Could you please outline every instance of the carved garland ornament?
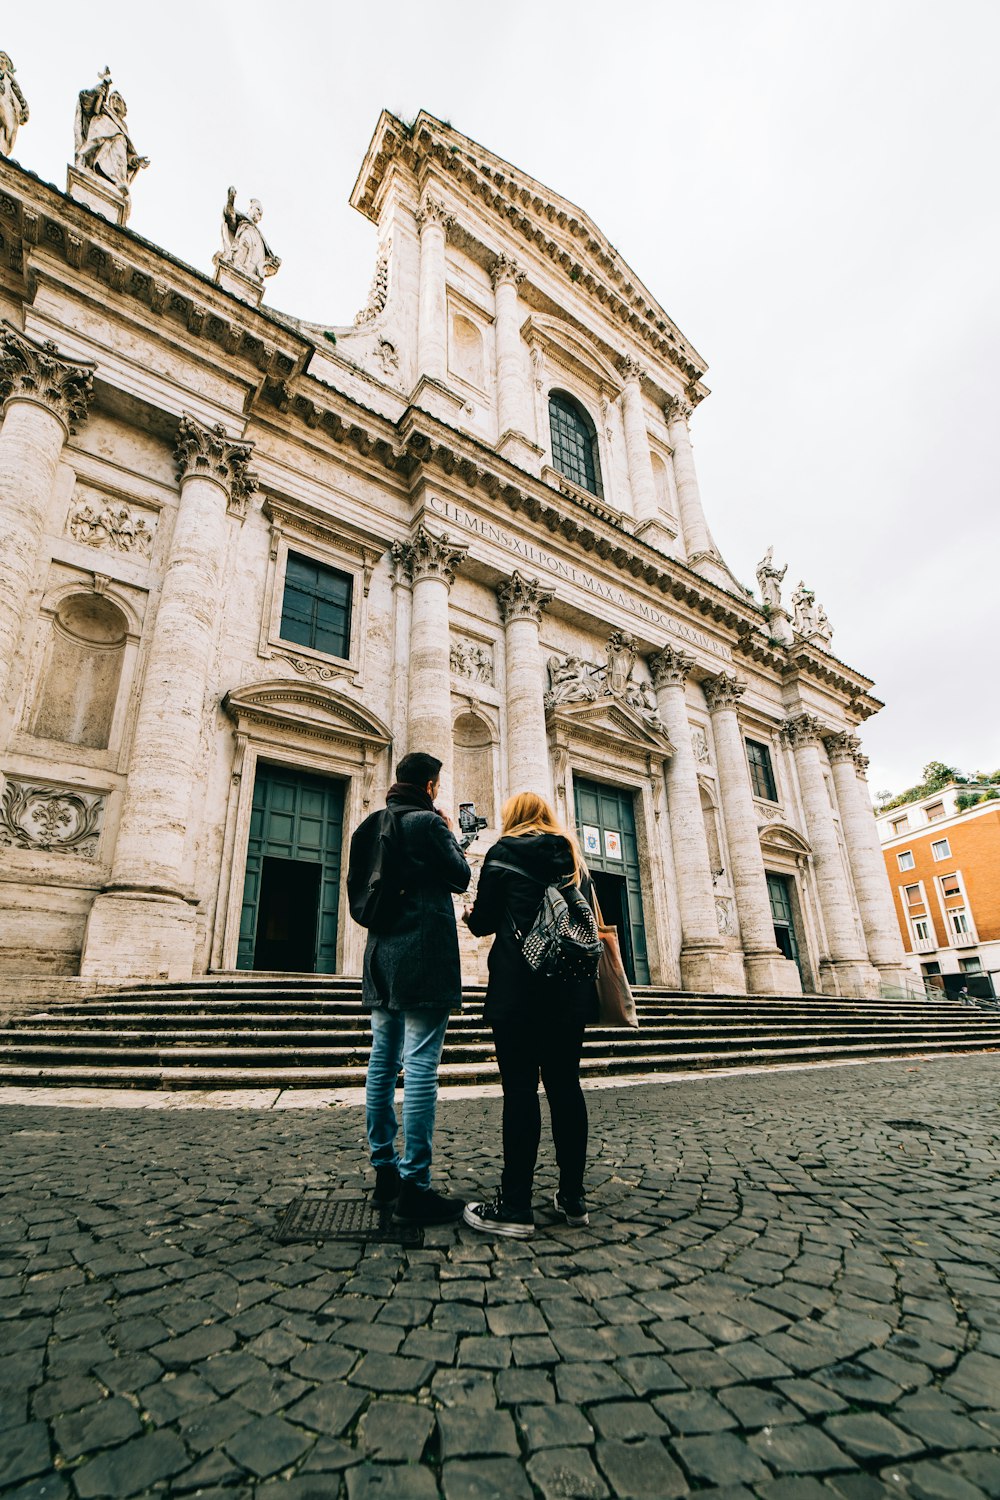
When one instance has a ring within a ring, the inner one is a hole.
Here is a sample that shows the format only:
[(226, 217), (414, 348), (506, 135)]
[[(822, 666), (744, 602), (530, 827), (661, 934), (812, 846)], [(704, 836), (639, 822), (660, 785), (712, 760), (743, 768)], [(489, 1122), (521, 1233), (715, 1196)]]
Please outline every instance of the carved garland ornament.
[(230, 502), (230, 509), (241, 516), (245, 514), (247, 502), (258, 486), (258, 474), (248, 466), (254, 444), (231, 440), (221, 422), (207, 428), (186, 415), (181, 417), (175, 452), (177, 480), (182, 483), (189, 477), (200, 477), (212, 480), (224, 487)]
[(51, 340), (37, 345), (6, 324), (0, 328), (0, 394), (6, 402), (15, 399), (31, 400), (43, 406), (61, 421), (71, 433), (86, 419), (88, 404), (93, 392), (93, 365), (68, 361), (60, 355), (56, 345)]
[(95, 856), (99, 839), (105, 796), (82, 793), (68, 788), (9, 779), (0, 800), (0, 845), (46, 852), (65, 853), (91, 859)]

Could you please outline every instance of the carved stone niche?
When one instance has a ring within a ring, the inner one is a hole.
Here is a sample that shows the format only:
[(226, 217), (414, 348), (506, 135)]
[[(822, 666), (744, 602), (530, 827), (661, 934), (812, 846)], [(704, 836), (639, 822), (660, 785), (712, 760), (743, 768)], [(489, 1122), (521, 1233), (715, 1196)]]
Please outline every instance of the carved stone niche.
[(158, 517), (155, 511), (104, 494), (87, 486), (77, 485), (68, 511), (65, 531), (70, 537), (95, 549), (123, 554), (142, 560), (149, 560)]
[(0, 801), (0, 845), (44, 853), (55, 853), (91, 859), (96, 857), (107, 795), (85, 792), (77, 788), (12, 778), (7, 779)]

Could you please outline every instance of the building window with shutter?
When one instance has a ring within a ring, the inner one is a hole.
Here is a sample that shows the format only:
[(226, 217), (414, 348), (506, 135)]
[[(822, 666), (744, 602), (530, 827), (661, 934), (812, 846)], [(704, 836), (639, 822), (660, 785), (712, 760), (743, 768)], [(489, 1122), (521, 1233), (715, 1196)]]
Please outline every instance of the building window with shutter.
[(282, 640), (305, 646), (328, 655), (344, 659), (349, 657), (353, 584), (352, 577), (300, 554), (289, 552), (286, 564), (280, 635)]
[(581, 404), (565, 392), (553, 391), (549, 398), (550, 429), (553, 466), (566, 478), (579, 487), (598, 497), (602, 495), (597, 435), (594, 423)]
[(753, 792), (756, 797), (773, 802), (777, 801), (776, 787), (768, 745), (747, 739), (746, 744), (748, 762)]

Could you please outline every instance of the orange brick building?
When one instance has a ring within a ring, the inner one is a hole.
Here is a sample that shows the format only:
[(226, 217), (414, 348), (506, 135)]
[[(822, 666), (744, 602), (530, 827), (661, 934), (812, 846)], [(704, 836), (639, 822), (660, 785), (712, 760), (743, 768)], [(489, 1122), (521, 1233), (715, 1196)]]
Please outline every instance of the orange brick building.
[(957, 798), (971, 789), (952, 784), (915, 802), (883, 812), (876, 819), (908, 963), (919, 976), (956, 994), (968, 977), (970, 993), (983, 995), (990, 991), (983, 978), (989, 976), (995, 993), (1000, 993), (1000, 801), (988, 801), (960, 811)]

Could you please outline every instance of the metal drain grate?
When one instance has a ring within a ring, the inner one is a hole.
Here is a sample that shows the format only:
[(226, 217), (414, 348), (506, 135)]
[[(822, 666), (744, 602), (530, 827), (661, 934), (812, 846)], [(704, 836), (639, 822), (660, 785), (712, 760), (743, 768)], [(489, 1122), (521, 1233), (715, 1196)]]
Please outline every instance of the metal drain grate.
[(335, 1197), (324, 1194), (306, 1194), (290, 1203), (284, 1212), (275, 1235), (279, 1243), (315, 1240), (363, 1242), (389, 1242), (411, 1247), (423, 1245), (421, 1227), (393, 1224), (391, 1207), (378, 1209), (368, 1199)]

